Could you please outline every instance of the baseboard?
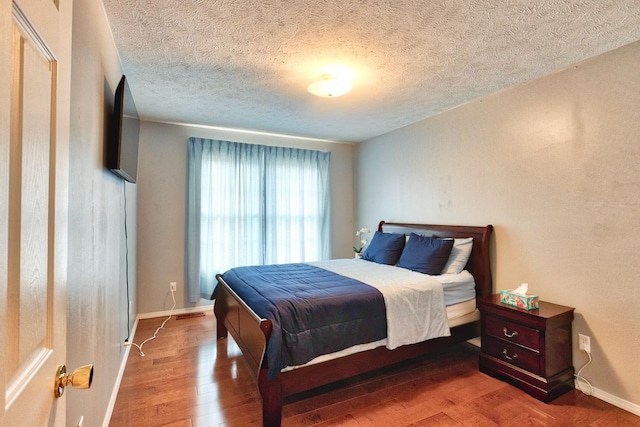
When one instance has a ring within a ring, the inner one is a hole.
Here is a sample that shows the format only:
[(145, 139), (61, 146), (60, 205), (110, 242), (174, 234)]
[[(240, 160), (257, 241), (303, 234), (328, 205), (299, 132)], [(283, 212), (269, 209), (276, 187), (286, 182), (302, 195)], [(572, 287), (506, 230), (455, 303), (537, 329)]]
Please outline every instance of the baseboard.
[[(120, 366), (113, 389), (111, 395), (105, 416), (102, 427), (108, 427), (109, 425), (117, 397), (121, 381), (123, 377), (131, 346), (124, 346), (124, 352), (120, 362)], [(138, 318), (136, 318), (131, 331), (129, 337), (132, 341), (135, 334), (138, 323)]]
[[(133, 342), (138, 324), (139, 320), (144, 319), (160, 317), (167, 317), (170, 315), (187, 314), (195, 312), (205, 312), (208, 310), (213, 310), (213, 305), (205, 305), (203, 306), (170, 310), (140, 314), (136, 318), (130, 334), (130, 340)], [(132, 346), (125, 346), (124, 354), (120, 362), (120, 366), (104, 419), (102, 427), (109, 427), (110, 420), (112, 415), (121, 382), (123, 377), (131, 347)]]
[(466, 341), (468, 342), (468, 343), (473, 345), (479, 348), (481, 347), (481, 339), (480, 337), (476, 337)]
[(161, 317), (168, 317), (171, 313), (172, 315), (183, 314), (187, 314), (195, 312), (204, 312), (213, 310), (213, 305), (202, 305), (204, 306), (191, 307), (179, 309), (170, 310), (154, 312), (146, 313), (139, 314), (137, 318), (140, 319), (145, 319)]
[[(640, 405), (627, 401), (616, 396), (594, 387), (592, 387), (590, 395), (601, 400), (611, 404), (626, 411), (636, 415), (640, 416)], [(581, 391), (580, 384), (576, 381), (575, 385), (576, 389)], [(587, 389), (585, 394), (589, 394), (589, 390)]]
[[(591, 393), (593, 397), (597, 398), (631, 413), (640, 416), (640, 405), (625, 400), (594, 387)], [(195, 312), (212, 310), (214, 305), (207, 305), (203, 306), (186, 308), (139, 314), (134, 323), (130, 337), (133, 340), (139, 319), (144, 319), (160, 317), (165, 317), (170, 315), (185, 314)], [(112, 393), (103, 424), (103, 427), (108, 427), (115, 404), (120, 385), (126, 366), (127, 361), (131, 346), (126, 346), (124, 356), (121, 361), (121, 364)], [(473, 345), (480, 347), (479, 338), (468, 340)], [(580, 390), (579, 386), (576, 382), (576, 389)]]
[[(592, 387), (591, 392), (589, 393), (585, 393), (615, 406), (633, 414), (640, 416), (640, 405), (630, 402), (608, 393), (596, 388)], [(481, 348), (481, 341), (480, 336), (467, 341), (469, 343)], [(581, 391), (580, 385), (577, 380), (575, 383), (575, 389)], [(590, 390), (585, 390), (588, 392)]]

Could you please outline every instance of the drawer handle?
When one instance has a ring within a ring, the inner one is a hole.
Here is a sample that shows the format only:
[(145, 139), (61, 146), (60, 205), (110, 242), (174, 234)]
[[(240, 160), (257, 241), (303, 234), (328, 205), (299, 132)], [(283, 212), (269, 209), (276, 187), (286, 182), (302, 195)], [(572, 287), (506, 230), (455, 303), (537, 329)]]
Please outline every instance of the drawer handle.
[(505, 349), (503, 349), (503, 355), (504, 355), (506, 359), (511, 360), (517, 359), (518, 357), (517, 353), (515, 353), (511, 356), (509, 356), (508, 351)]
[(514, 338), (518, 337), (518, 333), (517, 331), (513, 331), (513, 332), (509, 334), (507, 328), (505, 327), (503, 328), (503, 332), (505, 336), (505, 337), (510, 338)]

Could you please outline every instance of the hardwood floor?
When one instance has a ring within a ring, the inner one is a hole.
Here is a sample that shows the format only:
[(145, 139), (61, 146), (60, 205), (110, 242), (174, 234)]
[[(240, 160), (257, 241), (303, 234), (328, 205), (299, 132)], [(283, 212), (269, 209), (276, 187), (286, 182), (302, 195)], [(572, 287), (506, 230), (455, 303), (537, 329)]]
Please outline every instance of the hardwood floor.
[[(515, 387), (478, 372), (478, 348), (465, 344), (448, 351), (399, 366), (387, 369), (298, 397), (283, 407), (283, 426), (594, 426), (640, 426), (640, 418), (604, 402), (577, 391), (567, 393), (549, 404), (541, 403)], [(168, 321), (156, 338), (143, 346), (145, 357), (141, 357), (135, 346), (131, 350), (109, 426), (170, 426), (174, 427), (261, 426), (261, 404), (257, 387), (239, 349), (231, 338), (217, 342), (215, 336), (215, 318), (210, 310), (206, 316)], [(146, 319), (139, 322), (134, 342), (139, 343), (152, 335), (164, 319)]]

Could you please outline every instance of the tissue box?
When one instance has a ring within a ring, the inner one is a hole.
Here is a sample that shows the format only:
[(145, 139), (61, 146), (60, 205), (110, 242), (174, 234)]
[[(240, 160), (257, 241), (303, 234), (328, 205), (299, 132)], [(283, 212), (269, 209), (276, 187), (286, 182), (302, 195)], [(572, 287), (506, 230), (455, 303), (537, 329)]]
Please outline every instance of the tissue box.
[(500, 290), (500, 302), (503, 303), (520, 308), (528, 310), (539, 309), (539, 297), (536, 295), (522, 295), (514, 293), (512, 290)]

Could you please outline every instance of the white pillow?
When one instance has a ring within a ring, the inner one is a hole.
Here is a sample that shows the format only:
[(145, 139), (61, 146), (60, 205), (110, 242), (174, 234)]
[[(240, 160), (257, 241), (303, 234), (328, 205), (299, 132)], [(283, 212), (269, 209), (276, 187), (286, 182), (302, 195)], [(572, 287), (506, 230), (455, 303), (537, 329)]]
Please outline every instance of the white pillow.
[(473, 237), (467, 238), (454, 238), (454, 244), (447, 262), (444, 267), (441, 274), (458, 274), (462, 272), (467, 263), (471, 253), (473, 242)]

